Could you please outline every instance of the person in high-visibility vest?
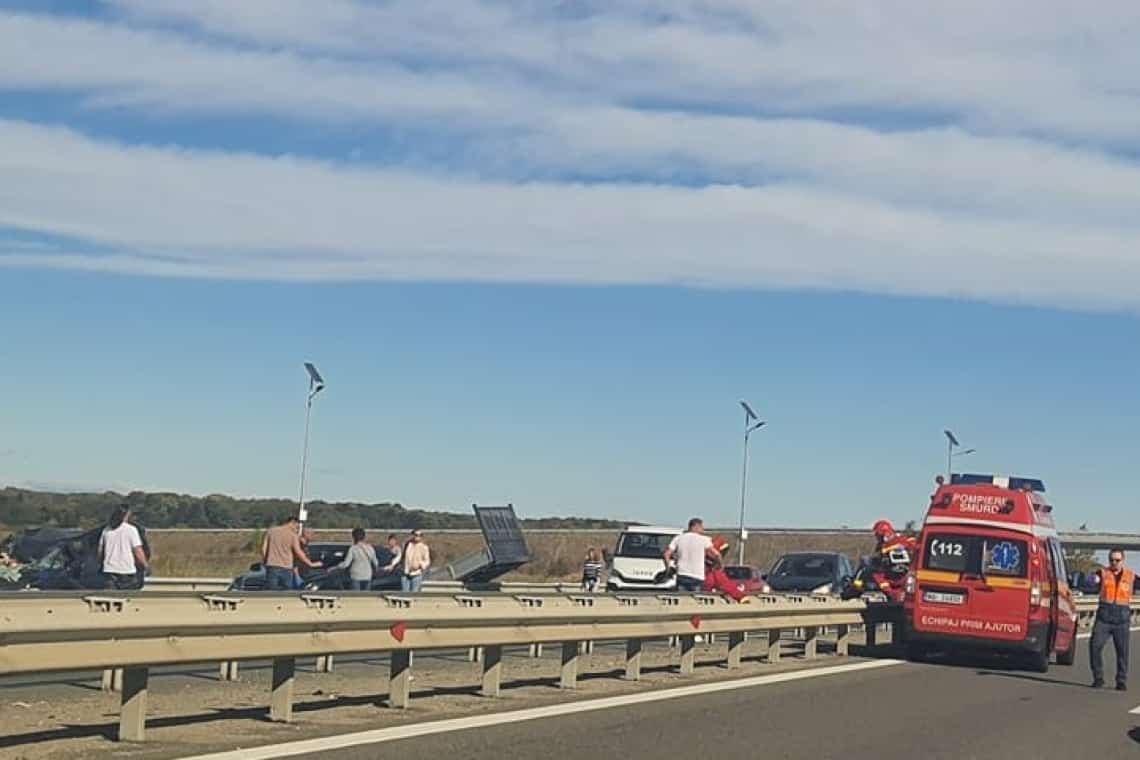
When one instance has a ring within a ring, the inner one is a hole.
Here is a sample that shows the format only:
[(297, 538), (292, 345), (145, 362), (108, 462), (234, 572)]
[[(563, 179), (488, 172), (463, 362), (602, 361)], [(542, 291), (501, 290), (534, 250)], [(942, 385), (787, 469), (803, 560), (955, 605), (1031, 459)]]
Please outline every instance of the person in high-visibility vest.
[(1102, 651), (1109, 638), (1113, 640), (1116, 657), (1116, 689), (1124, 692), (1127, 688), (1131, 605), (1135, 582), (1135, 573), (1124, 566), (1124, 552), (1120, 549), (1112, 549), (1109, 554), (1109, 567), (1100, 571), (1100, 594), (1096, 617), (1090, 641), (1090, 663), (1093, 675), (1092, 687), (1097, 688), (1104, 686)]

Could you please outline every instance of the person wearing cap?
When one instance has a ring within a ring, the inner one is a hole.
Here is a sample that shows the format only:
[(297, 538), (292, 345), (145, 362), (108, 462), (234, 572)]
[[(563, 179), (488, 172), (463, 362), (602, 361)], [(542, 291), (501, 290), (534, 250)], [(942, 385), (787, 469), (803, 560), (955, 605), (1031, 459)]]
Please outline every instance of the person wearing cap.
[(405, 544), (403, 554), (403, 573), (401, 579), (401, 587), (404, 592), (409, 593), (417, 592), (421, 589), (425, 574), (431, 563), (429, 546), (423, 541), (423, 532), (419, 528), (412, 531), (410, 540)]
[(1090, 663), (1093, 676), (1092, 688), (1104, 687), (1104, 675), (1102, 651), (1109, 639), (1113, 640), (1116, 657), (1116, 690), (1127, 691), (1131, 605), (1135, 584), (1135, 572), (1124, 566), (1124, 550), (1117, 548), (1109, 551), (1109, 567), (1100, 571), (1100, 593), (1096, 617), (1090, 640)]

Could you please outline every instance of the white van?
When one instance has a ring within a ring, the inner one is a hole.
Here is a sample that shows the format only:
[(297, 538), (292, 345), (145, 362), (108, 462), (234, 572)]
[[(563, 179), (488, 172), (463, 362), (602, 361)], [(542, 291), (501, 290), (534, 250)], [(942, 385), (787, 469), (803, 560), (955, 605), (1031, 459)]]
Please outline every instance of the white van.
[(675, 574), (667, 573), (662, 555), (674, 538), (683, 532), (680, 528), (636, 525), (627, 527), (619, 536), (608, 574), (607, 591), (651, 590), (673, 590), (676, 586)]

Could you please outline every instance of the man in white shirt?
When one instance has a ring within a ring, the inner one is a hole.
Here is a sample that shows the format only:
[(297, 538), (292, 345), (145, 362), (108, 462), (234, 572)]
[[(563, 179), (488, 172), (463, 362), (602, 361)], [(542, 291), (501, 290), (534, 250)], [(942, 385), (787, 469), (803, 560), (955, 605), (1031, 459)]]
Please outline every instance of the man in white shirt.
[(141, 537), (137, 528), (129, 522), (130, 508), (128, 504), (122, 504), (115, 509), (111, 516), (108, 527), (101, 534), (98, 552), (106, 589), (114, 589), (121, 590), (138, 588), (138, 570), (147, 571), (148, 564)]
[(675, 557), (677, 569), (677, 590), (684, 592), (698, 592), (703, 589), (705, 576), (705, 560), (707, 556), (718, 562), (722, 559), (720, 554), (713, 546), (711, 539), (704, 534), (703, 519), (694, 517), (689, 521), (687, 531), (673, 539), (663, 554), (663, 558), (667, 569)]

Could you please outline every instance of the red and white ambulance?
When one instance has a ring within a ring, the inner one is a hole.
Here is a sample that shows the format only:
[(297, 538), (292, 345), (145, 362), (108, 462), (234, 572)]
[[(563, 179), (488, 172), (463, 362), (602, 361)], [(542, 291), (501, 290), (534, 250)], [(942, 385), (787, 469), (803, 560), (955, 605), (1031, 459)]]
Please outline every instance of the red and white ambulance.
[(1057, 664), (1072, 665), (1076, 650), (1077, 614), (1050, 505), (1044, 500), (1044, 484), (1036, 479), (955, 474), (949, 484), (941, 484), (930, 500), (916, 556), (906, 581), (904, 607), (905, 639), (910, 657), (922, 660), (931, 649), (974, 648), (1024, 655), (1033, 670), (1047, 672), (1051, 655), (1056, 654)]

